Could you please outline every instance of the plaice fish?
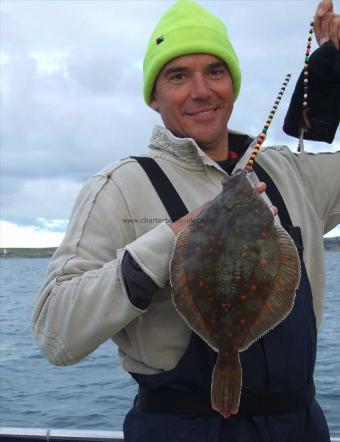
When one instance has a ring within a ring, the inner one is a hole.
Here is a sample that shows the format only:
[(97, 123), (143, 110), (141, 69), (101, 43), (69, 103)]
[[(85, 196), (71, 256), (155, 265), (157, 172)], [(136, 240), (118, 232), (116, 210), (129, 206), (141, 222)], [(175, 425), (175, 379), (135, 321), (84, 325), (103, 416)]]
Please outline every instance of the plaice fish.
[(237, 413), (239, 406), (242, 376), (239, 353), (247, 348), (255, 341), (285, 318), (292, 308), (300, 278), (300, 261), (293, 240), (280, 225), (275, 225), (272, 213), (260, 195), (249, 182), (246, 171), (242, 171), (228, 178), (219, 194), (177, 237), (175, 247), (170, 266), (170, 277), (173, 301), (177, 310), (191, 328), (215, 350), (218, 354), (212, 377), (211, 390), (211, 399), (212, 407), (225, 417)]

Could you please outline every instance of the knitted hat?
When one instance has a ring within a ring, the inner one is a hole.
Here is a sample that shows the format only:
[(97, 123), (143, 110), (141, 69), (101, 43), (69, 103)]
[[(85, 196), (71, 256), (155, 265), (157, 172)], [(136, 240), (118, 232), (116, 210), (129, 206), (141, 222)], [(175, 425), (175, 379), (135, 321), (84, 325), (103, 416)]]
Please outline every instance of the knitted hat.
[(237, 56), (231, 44), (225, 27), (222, 21), (192, 0), (178, 0), (161, 18), (150, 39), (145, 56), (143, 65), (144, 77), (144, 99), (146, 104), (150, 105), (151, 97), (155, 82), (160, 71), (168, 62), (177, 57), (197, 53), (203, 53), (213, 55), (225, 62), (230, 72), (233, 81), (234, 101), (235, 101), (239, 93), (241, 81), (241, 74)]

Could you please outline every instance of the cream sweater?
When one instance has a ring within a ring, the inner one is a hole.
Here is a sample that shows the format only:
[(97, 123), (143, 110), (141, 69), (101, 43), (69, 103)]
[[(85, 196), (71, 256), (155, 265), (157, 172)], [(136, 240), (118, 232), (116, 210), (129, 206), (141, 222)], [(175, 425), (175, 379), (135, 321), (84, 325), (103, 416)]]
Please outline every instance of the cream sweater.
[[(91, 178), (81, 191), (76, 201), (64, 240), (52, 258), (48, 270), (48, 276), (37, 299), (32, 320), (33, 333), (43, 352), (50, 362), (57, 365), (74, 364), (93, 351), (106, 340), (111, 339), (118, 345), (123, 367), (129, 371), (147, 374), (153, 374), (174, 368), (187, 348), (191, 331), (177, 313), (172, 303), (169, 282), (169, 265), (176, 237), (166, 222), (169, 217), (147, 177), (135, 160), (127, 158), (114, 162)], [(340, 222), (340, 153), (296, 154), (283, 146), (262, 148), (257, 160), (276, 184), (285, 202), (293, 224), (301, 227), (304, 246), (304, 258), (312, 289), (315, 314), (319, 326), (322, 316), (324, 292), (323, 234)], [(148, 152), (168, 175), (189, 211), (214, 198), (221, 189), (226, 173), (198, 147), (192, 139), (180, 139), (173, 136), (169, 130), (156, 126)], [(129, 302), (121, 272), (121, 261), (126, 250), (160, 288), (145, 311), (140, 310)]]

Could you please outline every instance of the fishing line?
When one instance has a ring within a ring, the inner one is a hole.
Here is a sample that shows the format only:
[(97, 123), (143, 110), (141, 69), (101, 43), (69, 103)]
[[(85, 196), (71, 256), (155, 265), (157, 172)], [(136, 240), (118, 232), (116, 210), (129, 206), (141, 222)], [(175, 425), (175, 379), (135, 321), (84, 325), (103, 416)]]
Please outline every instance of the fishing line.
[(256, 140), (255, 146), (252, 151), (250, 158), (247, 163), (246, 168), (248, 172), (252, 170), (252, 167), (255, 161), (262, 144), (266, 137), (267, 132), (269, 128), (273, 118), (277, 110), (279, 104), (286, 88), (291, 77), (291, 73), (288, 73), (277, 96), (271, 111), (270, 112), (267, 119), (262, 131)]

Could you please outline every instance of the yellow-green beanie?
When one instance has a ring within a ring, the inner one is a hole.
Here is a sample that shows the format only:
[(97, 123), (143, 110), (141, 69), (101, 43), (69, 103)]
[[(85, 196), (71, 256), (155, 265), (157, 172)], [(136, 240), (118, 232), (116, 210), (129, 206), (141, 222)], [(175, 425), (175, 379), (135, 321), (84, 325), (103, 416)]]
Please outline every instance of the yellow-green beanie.
[(178, 0), (161, 18), (159, 22), (151, 36), (144, 59), (143, 69), (144, 75), (144, 101), (149, 105), (151, 101), (151, 96), (155, 82), (160, 71), (168, 62), (177, 57), (195, 53), (203, 53), (213, 55), (224, 61), (229, 69), (233, 81), (234, 101), (235, 101), (239, 93), (241, 81), (241, 74), (238, 59), (229, 39), (226, 29), (222, 21), (193, 0)]

